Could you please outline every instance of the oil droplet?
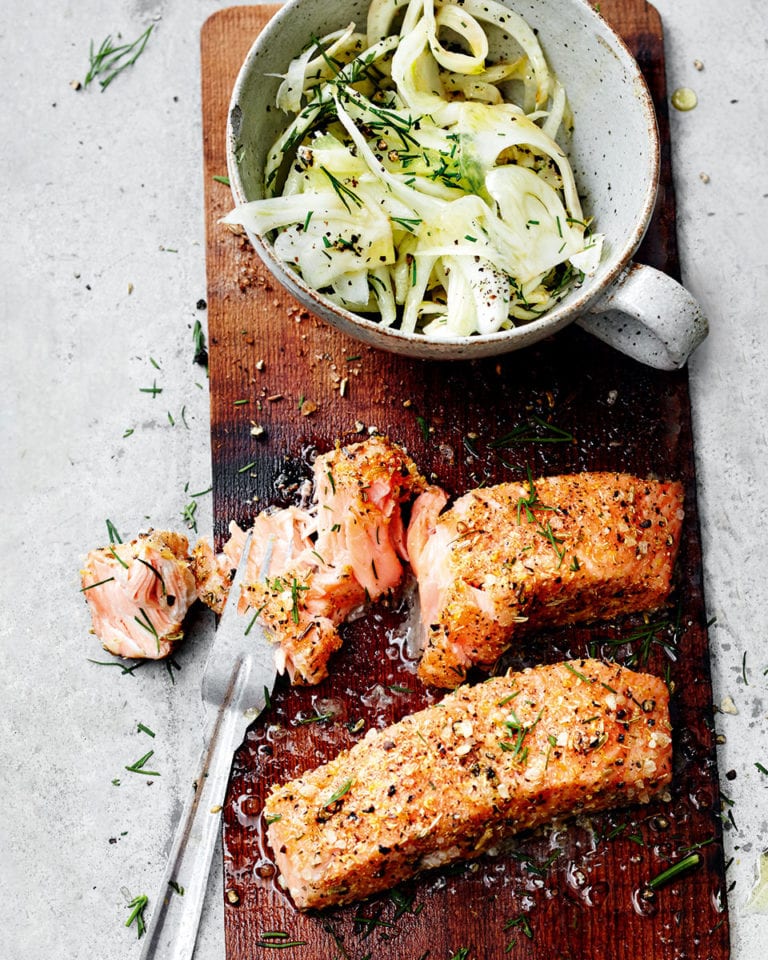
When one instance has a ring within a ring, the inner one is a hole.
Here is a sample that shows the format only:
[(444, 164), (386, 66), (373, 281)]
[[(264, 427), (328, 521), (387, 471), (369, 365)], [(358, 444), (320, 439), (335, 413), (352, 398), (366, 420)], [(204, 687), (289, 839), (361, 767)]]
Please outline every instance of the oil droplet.
[(656, 915), (658, 911), (658, 906), (653, 892), (646, 887), (642, 887), (634, 890), (632, 894), (632, 905), (636, 913), (642, 917), (652, 917)]
[(586, 886), (581, 893), (582, 902), (586, 905), (591, 907), (602, 905), (609, 893), (609, 885), (604, 881), (598, 881)]
[(671, 100), (673, 107), (678, 110), (683, 112), (692, 110), (697, 106), (698, 100), (696, 93), (692, 89), (683, 87), (676, 89), (672, 95)]

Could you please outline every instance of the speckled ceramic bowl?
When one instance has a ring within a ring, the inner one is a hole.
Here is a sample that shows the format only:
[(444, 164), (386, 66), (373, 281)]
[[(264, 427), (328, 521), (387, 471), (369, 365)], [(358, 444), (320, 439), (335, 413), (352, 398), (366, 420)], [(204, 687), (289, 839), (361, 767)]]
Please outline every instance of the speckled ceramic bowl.
[[(594, 217), (595, 229), (607, 237), (599, 271), (540, 319), (500, 333), (436, 340), (380, 326), (375, 320), (346, 311), (314, 291), (276, 257), (267, 238), (249, 234), (254, 247), (275, 277), (311, 311), (351, 336), (382, 349), (421, 358), (468, 359), (500, 354), (522, 348), (550, 335), (574, 321), (642, 362), (668, 370), (682, 365), (707, 332), (707, 323), (693, 298), (679, 284), (654, 269), (632, 263), (632, 257), (644, 235), (654, 207), (659, 169), (659, 144), (653, 104), (637, 64), (622, 41), (586, 0), (501, 0), (524, 17), (537, 32), (550, 65), (566, 89), (576, 125), (567, 148), (586, 214)], [(316, 37), (355, 22), (364, 29), (368, 0), (289, 0), (258, 37), (241, 68), (232, 96), (227, 134), (229, 176), (236, 204), (263, 197), (263, 171), (268, 150), (286, 125), (286, 116), (274, 106), (279, 74), (284, 73), (290, 61)]]

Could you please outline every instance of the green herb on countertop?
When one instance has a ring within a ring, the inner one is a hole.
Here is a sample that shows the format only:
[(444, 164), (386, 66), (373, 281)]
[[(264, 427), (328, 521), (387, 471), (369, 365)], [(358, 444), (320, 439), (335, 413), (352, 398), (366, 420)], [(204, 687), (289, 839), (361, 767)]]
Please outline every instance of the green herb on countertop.
[(137, 732), (142, 732), (148, 735), (153, 738), (155, 737), (155, 733), (149, 728), (145, 725), (139, 721), (137, 729)]
[(183, 896), (185, 892), (185, 888), (179, 884), (176, 880), (172, 879), (168, 881), (168, 884), (174, 892), (176, 892), (179, 896)]
[(174, 669), (180, 672), (181, 666), (171, 657), (167, 657), (165, 660), (165, 666), (172, 684), (176, 685), (175, 684), (175, 680), (173, 674)]
[(121, 544), (123, 541), (115, 526), (110, 519), (106, 519), (107, 531), (110, 543), (117, 544)]
[(130, 915), (125, 923), (125, 927), (130, 927), (135, 921), (137, 928), (137, 938), (140, 938), (145, 932), (146, 928), (143, 914), (148, 902), (148, 897), (143, 894), (133, 898), (129, 903), (127, 908), (131, 910)]
[(125, 768), (127, 771), (137, 773), (148, 776), (160, 776), (160, 772), (143, 769), (145, 765), (154, 754), (154, 750), (150, 750), (138, 760), (130, 765), (126, 765)]
[(153, 380), (153, 385), (149, 388), (139, 388), (139, 391), (142, 392), (151, 394), (153, 399), (158, 395), (163, 392), (163, 388), (157, 386), (156, 381), (157, 380)]
[(214, 182), (220, 183), (226, 186), (230, 186), (230, 182), (229, 177), (220, 175), (214, 175), (212, 178)]
[(128, 67), (134, 64), (144, 51), (154, 25), (150, 25), (136, 40), (131, 43), (114, 45), (110, 34), (101, 43), (96, 51), (92, 39), (89, 50), (89, 68), (83, 83), (84, 88), (97, 78), (102, 92), (109, 86), (116, 77)]
[(768, 775), (768, 770), (763, 764), (759, 762), (755, 762), (755, 766), (759, 772), (763, 774), (764, 775)]
[(182, 512), (182, 517), (188, 528), (197, 532), (197, 520), (196, 516), (198, 504), (197, 499), (211, 492), (213, 486), (209, 486), (207, 489), (197, 492), (189, 493), (189, 481), (185, 485), (184, 490), (191, 498), (190, 502), (185, 506)]
[(198, 505), (196, 500), (193, 499), (185, 506), (182, 512), (182, 518), (188, 528), (197, 533), (197, 525), (196, 514)]
[(126, 438), (130, 436), (135, 432), (133, 428), (127, 428), (124, 432), (122, 436), (124, 438)]
[(112, 661), (98, 661), (90, 658), (86, 658), (88, 662), (96, 665), (105, 666), (113, 666), (121, 668), (121, 674), (133, 674), (134, 671), (144, 665), (145, 661), (139, 661), (129, 666), (122, 662), (116, 660)]

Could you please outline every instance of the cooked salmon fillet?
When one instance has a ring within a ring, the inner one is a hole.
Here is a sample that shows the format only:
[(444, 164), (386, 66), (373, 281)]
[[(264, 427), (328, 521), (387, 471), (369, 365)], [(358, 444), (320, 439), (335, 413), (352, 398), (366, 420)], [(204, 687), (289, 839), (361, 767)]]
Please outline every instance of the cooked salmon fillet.
[(436, 705), (409, 716), (384, 730), (372, 729), (357, 744), (328, 763), (288, 783), (273, 788), (264, 807), (268, 838), (283, 882), (299, 909), (318, 908), (355, 901), (392, 886), (424, 870), (493, 851), (504, 837), (562, 816), (649, 801), (670, 782), (672, 754), (667, 687), (659, 678), (593, 660), (579, 660), (512, 673), (472, 687), (464, 685)]
[(164, 658), (183, 635), (182, 624), (188, 610), (197, 598), (195, 581), (188, 561), (188, 542), (186, 537), (169, 531), (150, 531), (127, 543), (115, 544), (91, 551), (87, 556), (81, 574), (82, 588), (91, 614), (93, 631), (108, 651), (122, 657), (157, 659)]
[(441, 489), (432, 486), (414, 502), (406, 548), (418, 581), (424, 649), (418, 672), (424, 683), (450, 688), (463, 681), (470, 665), (490, 666), (518, 635), (541, 627), (604, 619), (627, 613), (657, 609), (668, 600), (683, 518), (683, 491), (680, 483), (645, 480), (619, 473), (589, 472), (498, 485), (470, 491), (446, 510), (447, 496)]
[[(313, 503), (308, 511), (295, 507), (260, 513), (254, 521), (246, 584), (239, 602), (242, 608), (250, 605), (277, 644), (276, 656), (279, 670), (288, 672), (294, 684), (317, 684), (327, 675), (329, 659), (342, 643), (337, 627), (367, 605), (398, 587), (403, 579), (403, 560), (407, 559), (402, 506), (426, 488), (426, 483), (405, 451), (384, 437), (376, 436), (349, 446), (340, 445), (315, 459)], [(216, 610), (224, 606), (232, 572), (242, 552), (245, 533), (234, 523), (222, 558), (215, 558), (208, 543), (197, 544), (193, 564), (201, 598)]]

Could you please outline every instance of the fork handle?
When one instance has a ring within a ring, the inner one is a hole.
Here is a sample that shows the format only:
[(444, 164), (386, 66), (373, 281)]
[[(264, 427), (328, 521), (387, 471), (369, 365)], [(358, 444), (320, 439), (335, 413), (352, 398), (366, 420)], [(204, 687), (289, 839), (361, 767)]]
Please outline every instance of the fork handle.
[(147, 933), (140, 956), (141, 960), (190, 960), (193, 954), (214, 850), (220, 827), (221, 813), (235, 749), (242, 741), (248, 722), (240, 709), (240, 694), (247, 679), (250, 663), (241, 659), (233, 668), (230, 682), (221, 706), (209, 721), (204, 748), (200, 759), (195, 791), (185, 804), (152, 915), (147, 925)]

